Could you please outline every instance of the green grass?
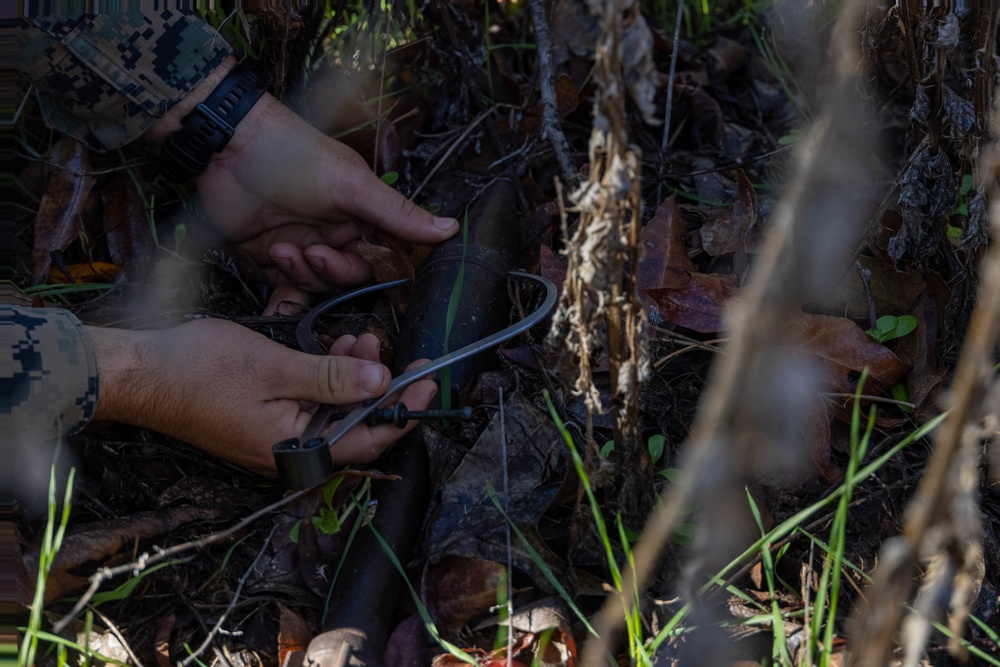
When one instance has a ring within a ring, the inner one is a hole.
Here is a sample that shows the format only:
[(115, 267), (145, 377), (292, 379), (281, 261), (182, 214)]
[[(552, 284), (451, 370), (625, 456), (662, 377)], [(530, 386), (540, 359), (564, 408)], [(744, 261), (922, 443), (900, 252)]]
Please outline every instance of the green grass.
[[(448, 354), (450, 346), (450, 336), (461, 300), (464, 280), (466, 254), (468, 246), (469, 220), (467, 205), (462, 224), (462, 259), (449, 299), (446, 315), (443, 354)], [(446, 410), (451, 410), (451, 379), (450, 366), (446, 366), (442, 371), (442, 377), (440, 390), (441, 409)]]
[[(860, 400), (856, 400), (851, 425), (851, 452), (843, 481), (826, 496), (794, 514), (765, 532), (759, 508), (750, 500), (750, 506), (762, 536), (702, 585), (698, 595), (708, 596), (720, 589), (742, 598), (761, 613), (753, 618), (727, 622), (723, 625), (769, 625), (772, 633), (771, 664), (793, 666), (784, 632), (784, 620), (808, 618), (810, 664), (830, 665), (840, 599), (842, 572), (849, 568), (867, 579), (867, 575), (845, 559), (849, 512), (855, 489), (905, 448), (929, 435), (946, 418), (946, 412), (922, 425), (872, 461), (864, 465), (874, 427), (873, 411), (862, 426)], [(552, 419), (567, 445), (593, 516), (594, 525), (605, 549), (608, 567), (615, 595), (621, 596), (624, 608), (630, 610), (624, 621), (630, 661), (636, 665), (648, 665), (665, 640), (683, 635), (696, 629), (685, 623), (691, 610), (690, 601), (668, 618), (655, 636), (646, 636), (639, 613), (642, 590), (623, 590), (622, 564), (615, 560), (612, 540), (583, 466), (583, 462), (571, 435), (560, 420), (549, 395), (544, 393)], [(786, 554), (793, 538), (810, 539), (824, 554), (824, 565), (816, 598), (804, 609), (788, 612), (779, 608), (777, 596), (780, 590), (798, 596), (797, 588), (780, 578), (776, 565)], [(505, 512), (493, 488), (487, 487), (490, 499), (510, 525), (528, 554), (556, 592), (590, 634), (597, 635), (586, 617), (518, 527)], [(726, 581), (726, 577), (760, 558), (762, 573), (772, 601), (765, 606)], [(829, 542), (825, 543), (801, 528), (811, 519), (836, 502), (831, 526)], [(617, 524), (617, 545), (631, 567), (631, 536), (619, 520)], [(983, 651), (966, 642), (970, 652), (980, 655)], [(855, 394), (860, 397), (865, 377), (864, 373)]]
[[(41, 631), (43, 616), (45, 591), (52, 564), (63, 542), (70, 515), (73, 483), (75, 476), (75, 468), (70, 470), (66, 483), (61, 514), (57, 512), (55, 462), (54, 460), (50, 472), (48, 495), (48, 515), (39, 556), (36, 584), (27, 627), (21, 629), (24, 635), (18, 658), (18, 665), (34, 665), (40, 639), (57, 643), (65, 640)], [(58, 457), (60, 447), (57, 445), (55, 457)]]

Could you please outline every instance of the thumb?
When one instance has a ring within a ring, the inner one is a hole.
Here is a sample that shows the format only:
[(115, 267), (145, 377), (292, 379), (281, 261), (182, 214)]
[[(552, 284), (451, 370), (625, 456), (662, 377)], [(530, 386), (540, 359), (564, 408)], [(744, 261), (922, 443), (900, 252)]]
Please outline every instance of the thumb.
[(380, 363), (346, 356), (314, 355), (283, 348), (284, 353), (277, 366), (273, 385), (279, 394), (277, 398), (341, 405), (356, 403), (383, 395), (390, 384), (391, 374), (388, 368)]
[(364, 196), (356, 196), (353, 200), (356, 215), (374, 224), (382, 230), (407, 241), (428, 244), (438, 243), (452, 236), (461, 228), (456, 219), (437, 216), (421, 208), (369, 171), (364, 177), (368, 182), (358, 192), (365, 192)]

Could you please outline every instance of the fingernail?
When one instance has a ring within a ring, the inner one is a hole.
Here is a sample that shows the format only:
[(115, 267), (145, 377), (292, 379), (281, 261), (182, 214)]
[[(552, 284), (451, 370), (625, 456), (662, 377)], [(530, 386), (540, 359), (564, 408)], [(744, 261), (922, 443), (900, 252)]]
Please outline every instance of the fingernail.
[(291, 267), (291, 260), (285, 257), (271, 257), (272, 261), (282, 270), (289, 270)]
[(364, 367), (362, 370), (362, 382), (364, 389), (368, 392), (373, 394), (379, 391), (383, 386), (387, 377), (387, 370), (383, 365), (375, 363)]
[(321, 258), (305, 255), (307, 261), (314, 271), (319, 272), (323, 272), (325, 266), (324, 262)]
[(435, 216), (433, 218), (433, 224), (440, 229), (444, 231), (449, 231), (455, 228), (459, 224), (457, 220), (453, 218), (446, 218)]

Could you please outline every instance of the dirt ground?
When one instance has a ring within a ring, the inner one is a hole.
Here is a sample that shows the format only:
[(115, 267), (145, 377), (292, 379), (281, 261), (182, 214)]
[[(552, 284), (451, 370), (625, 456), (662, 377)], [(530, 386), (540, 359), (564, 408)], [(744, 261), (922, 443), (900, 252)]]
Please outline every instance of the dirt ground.
[[(513, 591), (513, 664), (575, 664), (589, 636), (582, 617), (594, 619), (615, 580), (608, 552), (622, 568), (659, 495), (686, 478), (684, 452), (715, 362), (733, 345), (727, 308), (744, 296), (799, 168), (799, 151), (824, 111), (823, 85), (836, 76), (826, 55), (837, 13), (830, 2), (815, 11), (724, 2), (706, 17), (692, 6), (674, 44), (675, 3), (646, 2), (638, 42), (650, 47), (656, 124), (627, 102), (628, 143), (640, 159), (643, 257), (632, 276), (645, 317), (649, 373), (637, 396), (638, 466), (616, 446), (613, 409), (589, 416), (584, 399), (572, 391), (578, 352), (546, 336), (548, 322), (498, 347), (451, 400), (474, 410), (471, 420), (430, 421), (418, 431), (428, 453), (429, 501), (417, 516), (416, 549), (400, 559), (439, 636), (487, 664), (507, 664), (503, 598)], [(983, 152), (996, 69), (996, 11), (911, 13), (898, 9), (869, 15), (860, 31), (856, 123), (867, 150), (857, 234), (844, 243), (813, 237), (815, 262), (837, 264), (825, 300), (806, 302), (784, 319), (782, 353), (823, 370), (807, 386), (780, 375), (758, 389), (788, 409), (786, 429), (797, 444), (788, 461), (754, 461), (726, 501), (728, 522), (692, 507), (658, 561), (650, 586), (641, 596), (640, 633), (655, 638), (702, 584), (691, 573), (737, 556), (761, 535), (746, 496), (751, 496), (766, 531), (831, 496), (850, 467), (852, 402), (865, 368), (864, 409), (878, 408), (863, 465), (878, 459), (942, 411), (966, 338), (987, 243), (986, 189), (974, 178)], [(247, 10), (221, 28), (226, 38), (248, 49), (273, 73), (275, 93), (311, 122), (356, 149), (385, 180), (425, 208), (456, 217), (498, 181), (510, 182), (518, 267), (565, 285), (567, 240), (581, 216), (564, 198), (590, 176), (595, 97), (603, 90), (594, 66), (601, 25), (581, 2), (547, 2), (556, 118), (569, 150), (562, 154), (543, 104), (544, 75), (529, 3), (428, 3), (411, 15), (403, 4), (371, 13), (347, 2), (331, 17), (318, 10)], [(129, 664), (246, 664), (292, 664), (344, 602), (330, 586), (351, 587), (352, 563), (380, 559), (359, 514), (385, 514), (386, 460), (337, 478), (270, 511), (258, 512), (287, 496), (280, 483), (241, 470), (158, 433), (116, 425), (97, 425), (63, 443), (54, 466), (59, 481), (76, 468), (68, 532), (48, 580), (43, 628), (50, 628), (73, 608), (94, 573), (177, 547), (157, 563), (106, 580), (61, 635), (81, 645), (92, 613), (94, 651)], [(117, 154), (79, 156), (45, 128), (29, 100), (19, 120), (18, 193), (14, 251), (15, 284), (104, 283), (109, 288), (28, 294), (29, 304), (71, 308), (86, 323), (136, 328), (165, 327), (193, 317), (225, 317), (292, 347), (301, 314), (261, 317), (267, 287), (206, 226), (193, 192), (158, 179), (152, 148), (136, 144)], [(806, 637), (837, 509), (829, 504), (771, 547), (772, 559), (753, 552), (700, 594), (694, 611), (658, 643), (654, 665), (704, 663), (706, 646), (726, 646), (726, 660), (769, 661), (774, 649), (771, 612), (779, 608), (792, 659), (813, 661)], [(861, 603), (885, 541), (899, 534), (933, 447), (922, 437), (891, 455), (854, 489), (846, 526), (832, 653), (836, 663), (851, 640), (848, 619)], [(984, 439), (976, 493), (982, 532), (970, 621), (963, 626), (976, 665), (1000, 661), (1000, 485)], [(409, 588), (397, 585), (394, 604), (380, 610), (387, 666), (456, 662), (431, 635)], [(361, 300), (318, 320), (324, 342), (342, 333), (376, 332), (388, 363), (399, 345), (397, 325), (413, 293)], [(18, 497), (21, 602), (29, 602), (46, 524), (48, 463)], [(365, 249), (379, 281), (418, 275), (428, 250), (370, 235)], [(589, 359), (599, 403), (620, 406), (605, 349)], [(538, 306), (539, 293), (523, 283), (500, 308), (504, 327)], [(946, 636), (933, 631), (922, 664), (955, 664)], [(90, 172), (92, 183), (74, 198), (59, 194), (66, 168)], [(844, 193), (806, 191), (810, 216)], [(76, 227), (55, 246), (46, 230), (60, 223)], [(727, 533), (718, 553), (704, 554), (708, 533)], [(500, 491), (510, 523), (491, 498), (488, 484)], [(603, 514), (606, 536), (592, 514), (588, 491)], [(624, 633), (614, 655), (629, 664)], [(57, 655), (42, 650), (38, 663), (55, 664)], [(559, 159), (576, 169), (567, 183)], [(583, 454), (576, 463), (564, 434)], [(394, 567), (373, 577), (397, 579)]]

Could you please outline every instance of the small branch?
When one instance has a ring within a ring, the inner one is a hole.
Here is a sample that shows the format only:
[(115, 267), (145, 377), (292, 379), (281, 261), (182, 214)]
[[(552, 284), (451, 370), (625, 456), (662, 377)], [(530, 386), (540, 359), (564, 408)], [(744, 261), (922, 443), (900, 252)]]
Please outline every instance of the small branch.
[(229, 604), (200, 646), (186, 658), (178, 663), (178, 667), (186, 667), (198, 658), (208, 647), (235, 606), (241, 594), (243, 588), (250, 575), (255, 569), (271, 540), (277, 528), (278, 523), (275, 523), (250, 566), (239, 580), (237, 587)]
[(661, 147), (660, 161), (658, 175), (658, 184), (657, 201), (661, 201), (663, 197), (663, 178), (665, 162), (664, 157), (668, 147), (670, 135), (674, 81), (679, 50), (680, 33), (684, 4), (683, 0), (678, 0), (677, 12), (668, 79), (667, 94), (665, 106), (664, 125), (664, 130)]
[(528, 0), (537, 48), (541, 97), (543, 109), (543, 136), (549, 139), (555, 151), (563, 181), (568, 184), (574, 182), (576, 169), (570, 156), (570, 148), (561, 127), (557, 109), (557, 99), (555, 91), (555, 74), (552, 61), (552, 42), (542, 0)]
[(80, 613), (100, 587), (103, 582), (125, 573), (132, 572), (137, 573), (149, 566), (188, 550), (202, 547), (219, 541), (247, 527), (261, 517), (286, 505), (305, 494), (312, 489), (304, 489), (285, 496), (279, 500), (255, 512), (228, 529), (166, 549), (159, 549), (155, 555), (145, 553), (135, 561), (111, 568), (100, 568), (91, 578), (90, 586), (68, 613), (53, 625), (53, 632), (58, 634)]
[(497, 105), (495, 105), (480, 114), (451, 145), (445, 153), (428, 173), (420, 184), (409, 197), (414, 201), (423, 189), (443, 164), (459, 146), (464, 145), (464, 141), (472, 131), (477, 126), (497, 109)]

